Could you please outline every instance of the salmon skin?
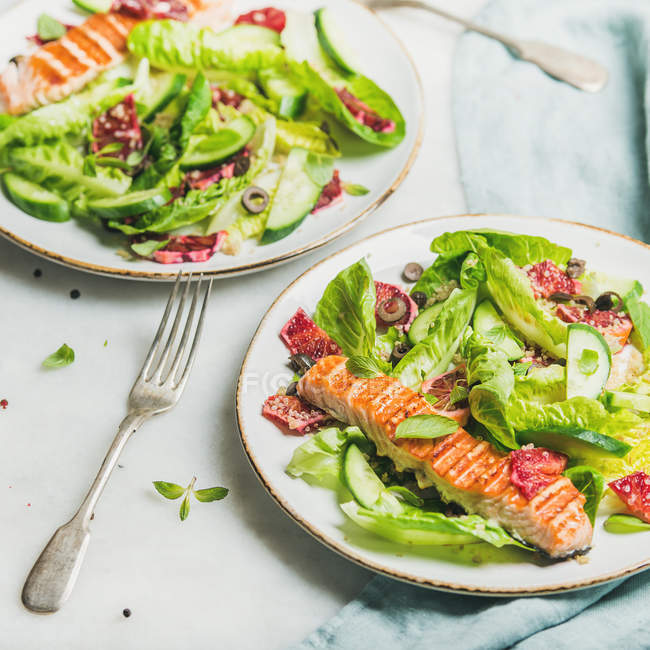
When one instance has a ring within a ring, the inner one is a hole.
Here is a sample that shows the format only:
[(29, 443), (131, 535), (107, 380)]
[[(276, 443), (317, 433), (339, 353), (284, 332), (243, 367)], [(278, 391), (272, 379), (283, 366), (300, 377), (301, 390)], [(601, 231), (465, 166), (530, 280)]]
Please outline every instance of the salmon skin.
[(347, 370), (345, 357), (334, 355), (319, 360), (299, 381), (297, 391), (302, 398), (327, 412), (339, 421), (358, 426), (375, 443), (378, 454), (392, 458), (398, 471), (410, 470), (414, 472), (421, 488), (434, 485), (445, 500), (457, 503), (469, 513), (492, 519), (519, 538), (558, 559), (586, 552), (589, 548), (593, 532), (592, 526), (583, 508), (586, 499), (566, 477), (561, 476), (528, 500), (511, 481), (511, 464), (509, 455), (499, 451), (488, 442), (475, 439), (460, 426), (455, 433), (434, 440), (418, 439), (394, 439), (397, 426), (409, 416), (435, 413), (424, 397), (403, 385), (394, 378), (384, 376), (368, 379), (358, 378)]
[(58, 40), (47, 43), (28, 56), (18, 57), (0, 73), (0, 111), (15, 115), (27, 112), (38, 106), (58, 101), (80, 89), (104, 70), (122, 61), (125, 57), (127, 36), (139, 20), (119, 13), (99, 13), (91, 16), (82, 24), (72, 28)]

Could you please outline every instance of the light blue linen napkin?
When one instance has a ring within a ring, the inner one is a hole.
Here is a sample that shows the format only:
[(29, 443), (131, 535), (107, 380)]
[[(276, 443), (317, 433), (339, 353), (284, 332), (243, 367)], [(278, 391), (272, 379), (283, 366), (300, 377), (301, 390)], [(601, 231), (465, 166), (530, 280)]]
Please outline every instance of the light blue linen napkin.
[[(551, 79), (533, 65), (515, 59), (502, 45), (470, 32), (460, 39), (455, 59), (453, 109), (461, 173), (468, 209), (472, 212), (498, 212), (563, 218), (593, 224), (650, 241), (650, 189), (647, 158), (646, 97), (650, 3), (644, 0), (494, 0), (483, 9), (476, 22), (521, 38), (543, 40), (595, 58), (608, 67), (611, 81), (603, 92), (591, 95)], [(302, 650), (321, 648), (340, 650), (453, 648), (457, 650), (515, 650), (650, 648), (650, 574), (646, 574), (567, 594), (529, 598), (490, 598), (455, 595), (426, 590), (381, 577), (374, 578), (357, 598), (295, 648)]]

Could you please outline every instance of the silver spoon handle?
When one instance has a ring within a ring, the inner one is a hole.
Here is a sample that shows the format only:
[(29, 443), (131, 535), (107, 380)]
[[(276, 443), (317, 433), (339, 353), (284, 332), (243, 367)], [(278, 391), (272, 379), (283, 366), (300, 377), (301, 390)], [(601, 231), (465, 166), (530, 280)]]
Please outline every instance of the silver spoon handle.
[(29, 610), (40, 613), (51, 613), (57, 611), (65, 602), (72, 591), (80, 570), (90, 538), (89, 523), (96, 504), (121, 453), (130, 436), (148, 416), (141, 413), (131, 413), (125, 417), (94, 481), (80, 508), (71, 520), (57, 529), (41, 553), (29, 574), (22, 591), (22, 602)]
[(561, 48), (535, 41), (522, 41), (491, 30), (457, 16), (421, 0), (369, 0), (368, 6), (373, 9), (397, 7), (406, 7), (422, 9), (459, 24), (469, 30), (474, 31), (500, 42), (510, 49), (514, 55), (537, 66), (551, 76), (587, 92), (597, 92), (605, 86), (608, 80), (608, 70), (595, 61)]

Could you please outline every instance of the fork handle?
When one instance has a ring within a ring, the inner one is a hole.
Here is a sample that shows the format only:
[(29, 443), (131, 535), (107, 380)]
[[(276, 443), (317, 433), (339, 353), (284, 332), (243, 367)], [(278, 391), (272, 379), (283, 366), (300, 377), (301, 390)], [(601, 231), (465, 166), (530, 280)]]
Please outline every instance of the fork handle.
[(148, 412), (134, 412), (127, 415), (120, 425), (116, 436), (88, 493), (77, 512), (70, 521), (58, 528), (41, 553), (29, 574), (22, 591), (22, 603), (31, 611), (42, 613), (56, 612), (70, 596), (80, 570), (90, 538), (89, 523), (96, 504), (121, 453), (128, 439), (149, 416)]

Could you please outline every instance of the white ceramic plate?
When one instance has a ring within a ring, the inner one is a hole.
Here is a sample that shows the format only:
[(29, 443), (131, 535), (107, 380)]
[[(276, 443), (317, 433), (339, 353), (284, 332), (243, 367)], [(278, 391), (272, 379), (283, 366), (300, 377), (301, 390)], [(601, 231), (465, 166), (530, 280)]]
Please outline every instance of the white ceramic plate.
[[(345, 156), (335, 162), (343, 180), (367, 186), (371, 192), (363, 197), (346, 197), (343, 203), (308, 217), (296, 231), (281, 241), (263, 247), (248, 241), (240, 255), (234, 257), (219, 253), (205, 263), (191, 265), (191, 270), (217, 277), (237, 275), (276, 265), (320, 247), (350, 229), (391, 195), (409, 171), (419, 148), (422, 128), (422, 89), (416, 70), (405, 48), (377, 15), (351, 0), (282, 0), (273, 5), (308, 12), (326, 4), (340, 12), (342, 26), (350, 43), (359, 47), (356, 52), (363, 72), (391, 94), (402, 112), (407, 124), (407, 135), (398, 147), (388, 150), (364, 144), (360, 139), (334, 131)], [(0, 196), (0, 234), (33, 252), (70, 267), (94, 273), (139, 279), (164, 280), (174, 279), (179, 265), (163, 265), (143, 260), (126, 260), (115, 253), (124, 238), (107, 233), (81, 227), (73, 220), (62, 224), (50, 223), (30, 217), (11, 204), (4, 196)], [(84, 16), (75, 10), (71, 0), (26, 0), (3, 15), (0, 24), (0, 61), (5, 61), (26, 48), (25, 36), (34, 33), (38, 15), (44, 11), (65, 22), (80, 23)], [(265, 4), (257, 0), (235, 0), (233, 16)]]
[(341, 270), (362, 257), (366, 257), (376, 279), (400, 284), (400, 274), (406, 262), (417, 261), (426, 266), (433, 260), (428, 247), (433, 237), (447, 231), (485, 227), (543, 236), (572, 248), (576, 256), (586, 259), (592, 269), (638, 278), (645, 286), (650, 286), (650, 246), (608, 231), (566, 221), (491, 215), (465, 215), (427, 220), (384, 231), (347, 248), (315, 265), (296, 280), (278, 297), (261, 322), (243, 363), (237, 394), (237, 410), (240, 432), (245, 451), (264, 486), (286, 513), (324, 544), (359, 564), (392, 577), (440, 589), (494, 595), (522, 595), (558, 592), (592, 585), (630, 574), (650, 566), (650, 550), (647, 537), (641, 534), (613, 535), (603, 529), (605, 514), (601, 514), (596, 524), (592, 550), (583, 564), (573, 560), (551, 564), (544, 563), (527, 551), (496, 549), (483, 544), (466, 546), (461, 552), (457, 547), (410, 549), (371, 535), (345, 519), (332, 492), (289, 477), (284, 472), (294, 450), (304, 439), (284, 435), (260, 414), (263, 401), (281, 385), (286, 385), (292, 375), (286, 365), (288, 353), (278, 336), (281, 328), (299, 306), (312, 314), (327, 283)]

